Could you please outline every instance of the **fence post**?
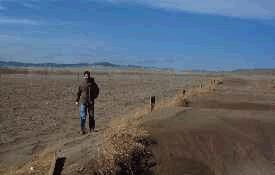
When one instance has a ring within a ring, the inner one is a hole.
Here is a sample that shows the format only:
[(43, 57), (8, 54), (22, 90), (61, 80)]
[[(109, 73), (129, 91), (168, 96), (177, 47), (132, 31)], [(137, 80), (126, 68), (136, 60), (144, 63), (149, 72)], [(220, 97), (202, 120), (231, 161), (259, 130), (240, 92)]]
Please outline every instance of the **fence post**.
[(183, 88), (182, 95), (185, 96), (186, 92), (185, 88), (184, 90)]
[(156, 96), (150, 96), (150, 101), (151, 109), (151, 113), (154, 109), (156, 100), (155, 97)]
[(55, 151), (53, 154), (53, 156), (51, 162), (50, 170), (49, 171), (48, 175), (54, 175), (54, 171), (55, 171), (57, 156)]

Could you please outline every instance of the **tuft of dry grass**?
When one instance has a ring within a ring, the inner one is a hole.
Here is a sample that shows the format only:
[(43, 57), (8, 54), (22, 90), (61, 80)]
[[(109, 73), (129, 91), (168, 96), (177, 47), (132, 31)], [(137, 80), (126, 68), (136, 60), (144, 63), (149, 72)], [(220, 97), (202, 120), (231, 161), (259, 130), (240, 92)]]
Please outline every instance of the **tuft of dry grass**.
[(187, 97), (181, 95), (178, 95), (175, 97), (174, 104), (175, 105), (177, 106), (188, 107), (190, 102), (187, 98)]
[(28, 163), (21, 167), (14, 167), (9, 171), (5, 171), (7, 172), (3, 174), (6, 175), (43, 175), (48, 173), (51, 165), (52, 159), (54, 153), (50, 152), (51, 153), (45, 153), (38, 155), (36, 155), (32, 161)]
[(49, 148), (48, 148), (38, 153), (33, 153), (32, 158), (33, 159), (29, 162), (28, 162), (21, 166), (11, 167), (10, 170), (6, 170), (2, 173), (1, 171), (1, 174), (6, 175), (43, 175), (48, 174), (54, 157), (56, 150), (59, 150), (60, 146), (61, 145), (56, 145)]
[(132, 174), (136, 174), (137, 171), (141, 171), (139, 165), (146, 154), (148, 154), (146, 150), (146, 140), (149, 139), (149, 133), (140, 126), (140, 120), (135, 118), (131, 120), (127, 119), (117, 119), (111, 123), (111, 127), (107, 129), (104, 133), (104, 140), (101, 152), (100, 160), (99, 158), (98, 163), (98, 167), (97, 174), (119, 174), (123, 173)]
[(211, 79), (205, 82), (201, 83), (199, 87), (193, 87), (187, 90), (185, 90), (185, 89), (178, 92), (175, 97), (171, 104), (174, 105), (179, 106), (188, 107), (192, 99), (192, 97), (197, 96), (199, 96), (210, 93), (216, 90), (217, 86), (222, 84), (223, 82), (220, 78), (219, 80), (213, 79)]

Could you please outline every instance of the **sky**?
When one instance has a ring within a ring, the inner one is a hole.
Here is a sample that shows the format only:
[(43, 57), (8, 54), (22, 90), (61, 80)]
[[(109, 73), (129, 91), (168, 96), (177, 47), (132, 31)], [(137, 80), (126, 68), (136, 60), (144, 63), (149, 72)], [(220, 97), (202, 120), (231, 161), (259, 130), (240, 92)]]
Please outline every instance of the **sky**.
[(165, 68), (174, 68), (180, 70), (193, 69), (216, 70), (226, 70), (260, 68), (275, 68), (275, 0), (269, 0), (136, 0), (15, 0), (0, 0), (0, 61), (14, 61), (40, 63), (44, 62), (67, 63), (89, 63), (105, 61), (111, 62), (116, 64), (150, 66)]

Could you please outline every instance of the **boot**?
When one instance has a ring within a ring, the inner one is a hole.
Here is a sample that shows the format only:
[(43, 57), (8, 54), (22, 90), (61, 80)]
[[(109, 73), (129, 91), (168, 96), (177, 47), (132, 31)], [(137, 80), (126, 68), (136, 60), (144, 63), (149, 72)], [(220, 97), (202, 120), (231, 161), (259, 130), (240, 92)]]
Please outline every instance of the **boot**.
[(83, 136), (86, 132), (85, 133), (85, 128), (81, 128), (81, 133)]

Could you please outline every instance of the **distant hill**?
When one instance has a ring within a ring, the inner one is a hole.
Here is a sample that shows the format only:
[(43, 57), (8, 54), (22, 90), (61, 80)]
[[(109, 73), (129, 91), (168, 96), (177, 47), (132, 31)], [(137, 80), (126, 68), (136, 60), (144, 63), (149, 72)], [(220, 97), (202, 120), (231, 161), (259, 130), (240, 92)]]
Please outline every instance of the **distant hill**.
[(115, 64), (108, 62), (99, 62), (88, 64), (90, 63), (86, 63), (68, 64), (48, 63), (27, 63), (12, 61), (0, 61), (0, 67), (53, 67), (57, 68), (70, 67), (74, 68), (75, 67), (97, 67), (122, 68), (131, 68), (150, 69), (156, 69), (158, 68), (150, 67), (146, 67), (134, 65), (121, 65)]
[(273, 68), (268, 68), (264, 69), (238, 69), (231, 72), (242, 74), (261, 74), (265, 75), (268, 74), (275, 75), (275, 69)]
[(257, 72), (262, 72), (271, 71), (275, 71), (275, 68), (266, 68), (260, 69), (261, 68), (257, 69), (237, 69), (232, 72), (252, 72), (250, 71)]
[(97, 66), (110, 67), (123, 67), (120, 65), (115, 64), (108, 62), (98, 62), (90, 64), (92, 66)]

